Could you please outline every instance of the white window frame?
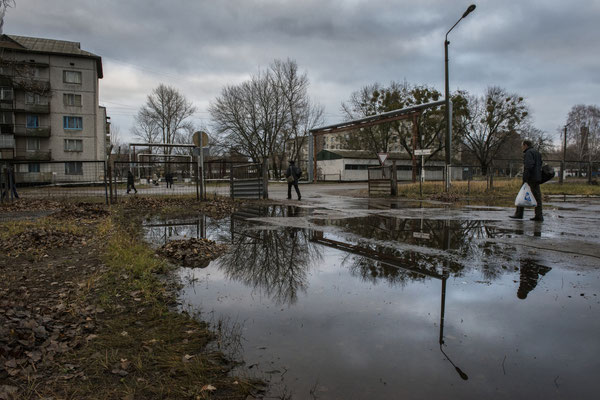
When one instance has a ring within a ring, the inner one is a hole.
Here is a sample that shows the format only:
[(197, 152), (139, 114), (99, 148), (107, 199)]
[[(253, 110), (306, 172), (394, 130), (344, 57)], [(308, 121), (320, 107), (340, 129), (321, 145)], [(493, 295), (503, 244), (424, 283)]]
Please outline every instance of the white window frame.
[(64, 70), (63, 73), (63, 81), (64, 83), (75, 84), (81, 84), (82, 82), (82, 71)]

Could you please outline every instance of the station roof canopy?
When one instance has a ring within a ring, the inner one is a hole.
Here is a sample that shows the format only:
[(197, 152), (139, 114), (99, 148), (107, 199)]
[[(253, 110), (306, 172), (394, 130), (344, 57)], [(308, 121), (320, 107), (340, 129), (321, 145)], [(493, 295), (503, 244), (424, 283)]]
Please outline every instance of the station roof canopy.
[(395, 121), (409, 118), (425, 109), (445, 104), (445, 100), (438, 101), (417, 105), (372, 116), (331, 125), (315, 128), (310, 130), (311, 134), (315, 135), (359, 129), (363, 127), (371, 126), (387, 122)]

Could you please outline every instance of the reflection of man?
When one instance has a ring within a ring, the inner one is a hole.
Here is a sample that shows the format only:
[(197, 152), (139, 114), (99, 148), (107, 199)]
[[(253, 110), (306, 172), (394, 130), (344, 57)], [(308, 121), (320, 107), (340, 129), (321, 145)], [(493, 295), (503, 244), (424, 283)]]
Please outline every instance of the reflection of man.
[[(537, 221), (543, 221), (542, 210), (542, 197), (540, 187), (542, 179), (542, 159), (540, 153), (532, 147), (532, 142), (529, 140), (523, 140), (522, 146), (524, 157), (523, 183), (528, 183), (530, 187), (537, 204), (535, 208), (535, 216), (530, 220)], [(514, 215), (510, 216), (510, 218), (523, 219), (524, 207), (517, 207)]]
[(521, 259), (520, 276), (520, 282), (519, 287), (517, 293), (517, 297), (523, 300), (527, 298), (528, 293), (532, 291), (537, 285), (539, 281), (540, 276), (544, 276), (551, 268), (537, 264), (536, 262), (530, 259)]

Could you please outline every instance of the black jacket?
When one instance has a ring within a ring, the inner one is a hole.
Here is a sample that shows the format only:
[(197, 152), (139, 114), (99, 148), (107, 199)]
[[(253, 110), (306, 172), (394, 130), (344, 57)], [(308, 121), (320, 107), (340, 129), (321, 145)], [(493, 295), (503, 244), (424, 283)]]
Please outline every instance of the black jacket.
[(298, 183), (298, 181), (302, 173), (301, 169), (295, 165), (289, 165), (287, 169), (285, 174), (286, 178), (290, 176), (294, 177), (294, 183)]
[(532, 147), (528, 147), (524, 152), (524, 159), (523, 182), (532, 183), (540, 183), (542, 179), (542, 159), (540, 153)]

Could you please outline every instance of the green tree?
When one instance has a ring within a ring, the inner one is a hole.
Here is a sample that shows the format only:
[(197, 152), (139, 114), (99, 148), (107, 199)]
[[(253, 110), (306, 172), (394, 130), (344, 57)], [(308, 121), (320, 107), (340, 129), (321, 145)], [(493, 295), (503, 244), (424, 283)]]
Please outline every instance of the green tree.
[[(411, 85), (406, 82), (402, 83), (392, 82), (386, 88), (377, 83), (366, 86), (352, 94), (348, 102), (342, 103), (342, 109), (348, 120), (358, 119), (408, 107), (437, 101), (442, 98), (441, 93), (434, 88), (424, 85)], [(375, 153), (382, 152), (389, 152), (392, 145), (397, 142), (411, 157), (414, 150), (413, 142), (413, 126), (410, 120), (383, 123), (369, 127), (365, 127), (346, 136), (344, 145), (356, 149), (367, 149)], [(417, 148), (429, 148), (434, 151), (428, 158), (434, 157), (444, 149), (445, 117), (445, 106), (436, 106), (421, 111), (417, 118)], [(456, 121), (466, 113), (466, 93), (461, 91), (452, 94), (453, 110), (453, 123), (457, 128)], [(458, 142), (456, 136), (454, 143)]]
[(459, 136), (465, 148), (476, 158), (485, 175), (492, 161), (498, 154), (508, 139), (515, 133), (523, 136), (523, 129), (528, 126), (528, 107), (523, 97), (516, 94), (507, 93), (505, 89), (497, 87), (488, 87), (484, 96), (467, 96), (467, 112), (459, 118)]

